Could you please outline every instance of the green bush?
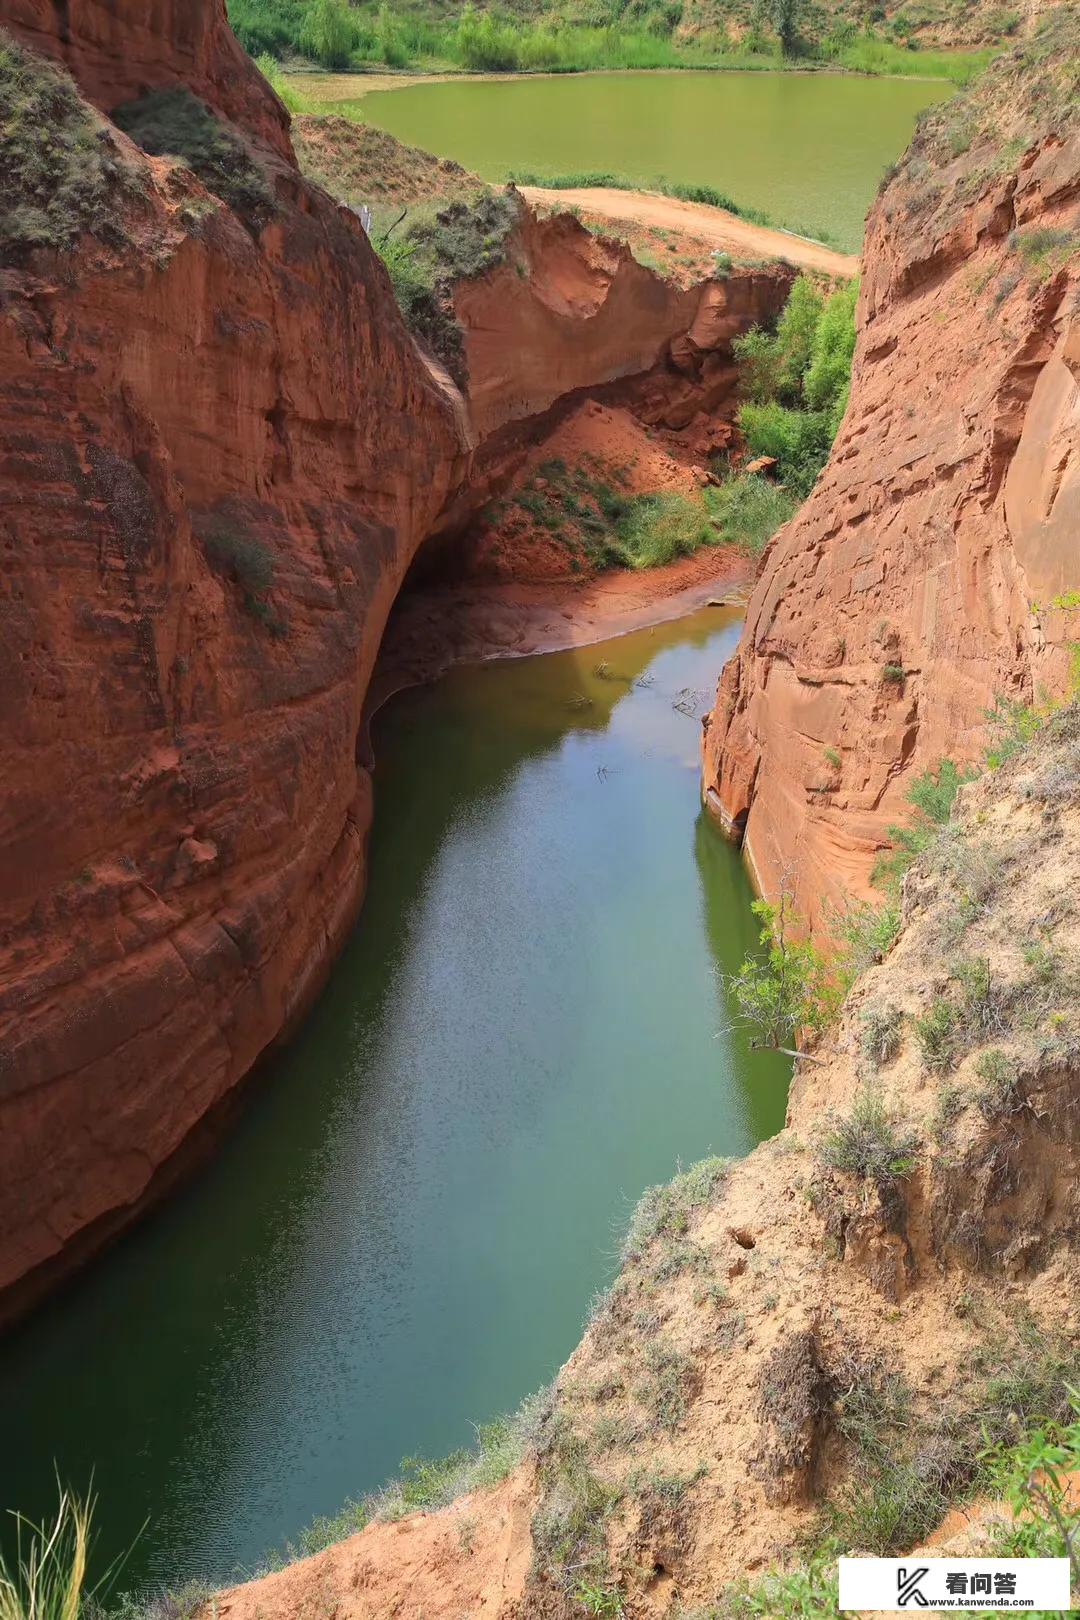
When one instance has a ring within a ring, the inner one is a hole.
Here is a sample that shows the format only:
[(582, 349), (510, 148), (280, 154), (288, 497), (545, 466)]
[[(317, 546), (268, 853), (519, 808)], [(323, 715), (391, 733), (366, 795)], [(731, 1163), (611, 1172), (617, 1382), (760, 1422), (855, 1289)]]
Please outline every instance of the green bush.
[(856, 1097), (850, 1115), (830, 1130), (820, 1142), (819, 1156), (828, 1167), (858, 1175), (879, 1185), (909, 1175), (917, 1162), (918, 1134), (904, 1120), (888, 1109), (879, 1092), (868, 1088)]
[(668, 492), (635, 497), (628, 502), (626, 513), (618, 523), (611, 546), (616, 559), (624, 566), (636, 569), (659, 566), (691, 553), (703, 544), (716, 544), (717, 537), (701, 502), (679, 493)]
[[(816, 353), (821, 323), (826, 309), (834, 305), (836, 294), (827, 307), (821, 293), (812, 278), (803, 273), (794, 282), (776, 327), (775, 344), (779, 358), (779, 395), (798, 400), (803, 389), (803, 379)], [(817, 408), (819, 402), (810, 397), (807, 383), (808, 401)], [(853, 316), (851, 326), (852, 347), (854, 340)], [(850, 373), (850, 352), (845, 375)]]
[(803, 273), (794, 283), (773, 335), (756, 328), (734, 340), (733, 351), (740, 366), (740, 386), (745, 399), (737, 418), (753, 454), (776, 457), (784, 484), (797, 496), (807, 495), (826, 460), (847, 403), (855, 335), (856, 281), (824, 299), (812, 278)]
[(935, 768), (922, 773), (911, 782), (905, 796), (915, 813), (908, 826), (892, 825), (886, 830), (895, 848), (877, 860), (872, 875), (873, 884), (889, 893), (896, 891), (903, 876), (917, 856), (934, 842), (948, 822), (960, 787), (973, 779), (976, 773), (970, 769), (961, 769), (952, 759), (942, 759)]
[(116, 152), (103, 121), (87, 106), (67, 72), (16, 43), (0, 29), (0, 128), (3, 138), (3, 161), (0, 165), (0, 264), (19, 264), (35, 250), (70, 251), (84, 231), (118, 243), (122, 238), (117, 201), (120, 188), (134, 183), (134, 176)]
[(807, 406), (812, 410), (826, 412), (829, 421), (830, 437), (835, 437), (847, 405), (855, 340), (855, 312), (858, 294), (858, 280), (853, 280), (846, 286), (833, 293), (824, 305), (812, 335), (810, 360), (804, 375), (804, 394)]
[(186, 88), (155, 89), (114, 109), (112, 118), (147, 154), (174, 157), (184, 162), (210, 190), (254, 229), (263, 226), (274, 213), (274, 196), (267, 175), (240, 135)]
[(804, 497), (810, 492), (827, 458), (833, 437), (829, 417), (825, 412), (794, 409), (773, 400), (760, 404), (747, 401), (739, 409), (738, 422), (753, 456), (766, 455), (776, 458), (785, 485), (796, 495)]
[(745, 959), (738, 972), (725, 978), (741, 1022), (747, 1025), (760, 1044), (775, 1049), (789, 1047), (805, 1028), (819, 1032), (828, 1026), (837, 1010), (841, 996), (835, 977), (821, 953), (809, 940), (793, 938), (794, 921), (788, 899), (784, 895), (776, 907), (763, 900), (754, 901), (752, 908), (761, 923), (759, 938), (765, 954)]
[(347, 67), (357, 39), (352, 10), (346, 0), (314, 0), (307, 12), (299, 41), (301, 48), (323, 66), (330, 69)]
[(784, 489), (768, 479), (755, 474), (742, 474), (724, 482), (719, 488), (706, 490), (706, 503), (718, 526), (722, 538), (730, 544), (741, 546), (755, 556), (759, 556), (774, 533), (793, 516), (796, 506), (795, 499)]

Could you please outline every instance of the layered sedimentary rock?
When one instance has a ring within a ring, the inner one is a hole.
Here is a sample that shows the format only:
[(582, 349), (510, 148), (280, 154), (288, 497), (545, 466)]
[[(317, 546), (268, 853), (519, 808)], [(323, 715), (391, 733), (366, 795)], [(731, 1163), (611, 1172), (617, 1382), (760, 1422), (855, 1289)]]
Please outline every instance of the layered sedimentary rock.
[(770, 895), (788, 874), (801, 911), (819, 917), (823, 900), (863, 892), (890, 823), (903, 819), (906, 784), (944, 756), (970, 759), (982, 746), (986, 711), (998, 695), (1028, 701), (1068, 685), (1071, 643), (1080, 637), (1080, 322), (1077, 311), (1080, 192), (1080, 143), (1070, 111), (1076, 71), (1056, 50), (1054, 35), (1076, 29), (1075, 10), (1061, 6), (1035, 41), (993, 71), (977, 94), (931, 113), (868, 222), (851, 403), (828, 465), (798, 517), (779, 533), (767, 554), (737, 654), (725, 670), (704, 743), (705, 797), (717, 816), (744, 838), (759, 880)]
[[(106, 102), (170, 71), (234, 111), (255, 108), (252, 152), (274, 199), (262, 228), (214, 198), (187, 169), (146, 157), (116, 131), (101, 131), (120, 169), (106, 240), (86, 234), (74, 252), (13, 255), (0, 283), (0, 605), (0, 756), (0, 1290), (13, 1308), (135, 1210), (190, 1132), (310, 1001), (360, 901), (371, 783), (353, 760), (363, 693), (386, 615), (411, 557), (466, 463), (453, 404), (404, 329), (387, 280), (358, 223), (295, 172), (275, 100), (237, 49), (216, 3), (155, 10), (155, 29), (114, 6), (71, 6), (53, 46)], [(52, 13), (11, 1), (5, 18), (34, 44), (48, 44)]]

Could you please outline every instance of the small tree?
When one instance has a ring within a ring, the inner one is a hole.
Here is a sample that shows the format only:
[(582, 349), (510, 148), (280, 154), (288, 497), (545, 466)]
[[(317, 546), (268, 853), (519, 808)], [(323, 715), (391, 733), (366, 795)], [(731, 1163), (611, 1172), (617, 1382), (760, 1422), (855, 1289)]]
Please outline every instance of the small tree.
[(350, 6), (346, 0), (315, 0), (308, 18), (302, 41), (303, 48), (311, 53), (320, 64), (328, 68), (340, 68), (348, 65), (350, 54), (355, 44), (355, 28)]
[(781, 1050), (789, 1049), (801, 1031), (808, 1028), (819, 1034), (827, 1026), (837, 1009), (839, 994), (821, 954), (809, 941), (792, 938), (793, 909), (790, 894), (783, 887), (778, 906), (759, 899), (751, 908), (762, 923), (760, 942), (766, 948), (764, 958), (748, 957), (728, 981), (741, 1020), (757, 1038), (758, 1045)]
[(799, 24), (803, 7), (803, 0), (759, 0), (755, 10), (755, 22), (759, 16), (772, 28), (779, 37), (782, 50), (785, 55), (795, 54), (799, 38)]

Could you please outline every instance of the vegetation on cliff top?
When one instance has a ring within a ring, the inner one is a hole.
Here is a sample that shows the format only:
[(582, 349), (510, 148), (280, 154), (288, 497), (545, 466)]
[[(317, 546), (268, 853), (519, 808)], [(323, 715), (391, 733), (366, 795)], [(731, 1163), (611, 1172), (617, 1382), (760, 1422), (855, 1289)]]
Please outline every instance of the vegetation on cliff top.
[[(373, 231), (372, 244), (389, 272), (395, 295), (408, 327), (428, 344), (463, 390), (469, 386), (463, 336), (453, 309), (453, 289), (457, 283), (488, 272), (505, 259), (509, 241), (520, 216), (520, 200), (512, 190), (497, 192), (485, 188), (468, 201), (459, 199), (442, 208), (422, 207), (401, 215), (386, 228)], [(404, 226), (396, 235), (395, 226)]]
[(149, 155), (174, 157), (187, 165), (207, 188), (255, 230), (266, 223), (274, 212), (274, 192), (263, 166), (241, 134), (184, 87), (155, 89), (114, 109), (112, 119)]
[[(710, 17), (701, 18), (701, 0), (633, 0), (629, 8), (612, 0), (569, 0), (448, 9), (425, 0), (392, 9), (386, 2), (351, 5), (348, 0), (230, 0), (229, 17), (242, 43), (253, 55), (297, 53), (330, 69), (425, 67), (490, 72), (560, 72), (620, 68), (714, 67), (744, 70), (818, 64), (871, 73), (915, 74), (967, 83), (986, 61), (987, 53), (932, 52), (920, 49), (914, 8), (901, 8), (887, 26), (883, 7), (878, 18), (802, 0), (709, 0)], [(1003, 38), (1018, 25), (1018, 14), (988, 12), (982, 41)]]
[(3, 162), (0, 166), (0, 264), (19, 264), (34, 250), (69, 251), (84, 231), (117, 245), (124, 240), (118, 205), (121, 189), (133, 186), (136, 179), (117, 151), (105, 122), (87, 105), (67, 71), (20, 45), (0, 28), (0, 129), (3, 133)]

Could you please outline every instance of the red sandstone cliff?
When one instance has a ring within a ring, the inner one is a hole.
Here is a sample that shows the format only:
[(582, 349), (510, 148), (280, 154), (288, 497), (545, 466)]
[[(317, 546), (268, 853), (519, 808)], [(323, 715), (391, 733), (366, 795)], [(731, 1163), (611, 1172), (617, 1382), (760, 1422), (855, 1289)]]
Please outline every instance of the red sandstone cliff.
[(253, 67), (228, 25), (224, 4), (212, 0), (102, 0), (2, 0), (0, 22), (36, 50), (56, 58), (66, 66), (89, 101), (105, 112), (147, 90), (182, 85), (285, 157), (292, 159), (288, 113), (268, 83)]
[[(182, 169), (144, 156), (116, 131), (101, 131), (125, 175), (110, 204), (109, 241), (86, 234), (72, 253), (32, 253), (0, 273), (0, 543), (3, 547), (0, 738), (0, 1290), (13, 1308), (133, 1213), (174, 1151), (312, 997), (354, 916), (361, 893), (371, 783), (353, 762), (362, 698), (386, 615), (409, 561), (464, 464), (454, 411), (403, 327), (386, 277), (358, 225), (293, 168), (282, 109), (227, 32), (222, 0), (156, 7), (151, 30), (142, 8), (71, 3), (62, 29), (50, 7), (6, 0), (0, 13), (14, 33), (60, 54), (104, 106), (149, 84), (184, 78), (271, 141), (257, 155), (276, 198), (270, 223), (250, 229)], [(272, 585), (252, 594), (239, 576), (270, 566)]]
[(815, 916), (822, 900), (865, 890), (873, 858), (902, 812), (906, 781), (944, 756), (970, 758), (981, 746), (984, 712), (997, 693), (1026, 699), (1067, 685), (1070, 642), (1080, 638), (1080, 612), (1053, 603), (1080, 589), (1080, 318), (1080, 137), (1075, 130), (1077, 10), (1063, 5), (1031, 43), (994, 68), (977, 91), (930, 114), (868, 220), (851, 404), (828, 464), (805, 507), (768, 550), (737, 653), (725, 669), (704, 744), (704, 786), (712, 811), (745, 834), (747, 848), (765, 892), (775, 893), (782, 869), (793, 873), (800, 908)]
[[(1065, 689), (1070, 641), (1080, 636), (1080, 614), (1047, 605), (1080, 586), (1080, 322), (1077, 318), (1080, 141), (1068, 105), (1075, 94), (1075, 62), (1026, 47), (992, 71), (978, 92), (931, 115), (873, 210), (866, 237), (851, 404), (827, 467), (800, 513), (769, 547), (737, 653), (725, 670), (704, 743), (705, 798), (726, 824), (741, 830), (765, 893), (775, 893), (782, 869), (795, 877), (799, 907), (814, 916), (823, 898), (863, 892), (888, 824), (904, 818), (905, 781), (945, 756), (967, 758), (980, 748), (984, 712), (998, 693), (1030, 699), (1038, 688)], [(1050, 23), (1064, 36), (1078, 25), (1073, 6), (1061, 6)], [(1037, 232), (1054, 233), (1055, 245), (1036, 262)]]

